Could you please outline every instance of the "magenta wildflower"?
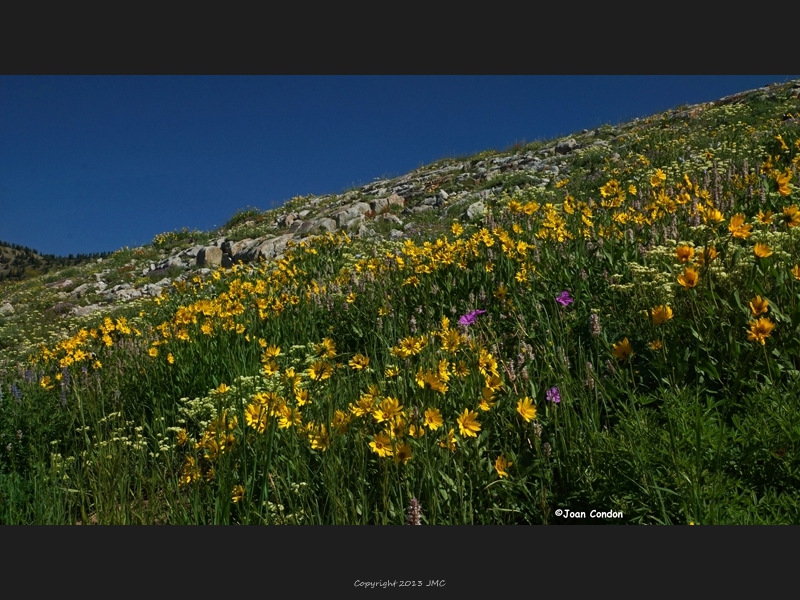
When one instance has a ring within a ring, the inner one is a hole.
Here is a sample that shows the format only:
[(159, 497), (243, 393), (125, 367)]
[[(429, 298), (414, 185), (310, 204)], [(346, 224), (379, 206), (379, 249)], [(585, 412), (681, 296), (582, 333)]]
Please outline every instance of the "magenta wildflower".
[(565, 307), (574, 302), (574, 300), (568, 291), (564, 290), (555, 300)]
[(560, 403), (561, 399), (560, 394), (558, 388), (555, 386), (546, 391), (546, 399), (556, 404)]
[(459, 320), (459, 324), (464, 325), (470, 325), (475, 323), (478, 315), (483, 314), (487, 312), (486, 310), (474, 310), (462, 316)]

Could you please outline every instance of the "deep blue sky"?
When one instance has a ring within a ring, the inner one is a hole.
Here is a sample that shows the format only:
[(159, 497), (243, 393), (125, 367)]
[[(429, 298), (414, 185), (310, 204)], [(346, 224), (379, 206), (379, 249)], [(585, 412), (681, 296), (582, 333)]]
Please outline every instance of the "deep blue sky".
[(42, 252), (62, 255), (106, 251), (150, 242), (155, 234), (184, 227), (208, 230), (225, 223), (240, 207), (271, 208), (296, 195), (336, 193), (377, 178), (402, 175), (422, 165), (449, 156), (467, 155), (489, 149), (503, 150), (518, 142), (552, 138), (608, 123), (615, 124), (687, 104), (704, 102), (800, 76), (749, 76), (111, 76), (0, 76), (0, 240), (21, 244)]

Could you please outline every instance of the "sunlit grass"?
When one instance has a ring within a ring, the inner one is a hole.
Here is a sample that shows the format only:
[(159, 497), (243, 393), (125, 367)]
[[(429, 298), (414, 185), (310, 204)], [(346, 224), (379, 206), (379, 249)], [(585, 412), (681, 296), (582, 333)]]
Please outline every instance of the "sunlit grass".
[[(619, 511), (613, 523), (796, 523), (798, 518), (800, 414), (794, 401), (800, 391), (800, 199), (796, 174), (800, 153), (796, 122), (778, 119), (781, 108), (754, 103), (706, 108), (695, 118), (647, 119), (611, 141), (618, 158), (600, 146), (574, 154), (571, 171), (544, 185), (497, 193), (480, 222), (444, 221), (427, 215), (429, 236), (397, 242), (354, 239), (341, 232), (291, 244), (280, 260), (222, 269), (172, 285), (163, 295), (75, 321), (24, 324), (29, 341), (40, 342), (30, 357), (8, 353), (0, 368), (0, 521), (10, 523), (403, 523), (412, 497), (419, 502), (422, 523), (554, 523), (557, 509)], [(116, 253), (102, 264), (120, 270), (135, 257), (201, 237), (192, 231), (158, 235), (151, 248)], [(260, 224), (258, 212), (244, 210), (228, 223), (245, 231)], [(5, 318), (2, 335), (21, 344), (20, 322)], [(41, 290), (29, 282), (19, 296), (34, 302)]]

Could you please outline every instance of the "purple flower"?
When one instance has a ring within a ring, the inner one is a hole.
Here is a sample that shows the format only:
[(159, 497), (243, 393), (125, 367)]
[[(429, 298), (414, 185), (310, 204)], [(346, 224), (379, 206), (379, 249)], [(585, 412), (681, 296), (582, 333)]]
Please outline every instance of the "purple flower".
[(555, 386), (546, 391), (546, 399), (556, 404), (560, 403), (561, 399), (560, 394), (558, 388)]
[(474, 310), (462, 316), (459, 320), (459, 324), (464, 325), (470, 325), (475, 323), (478, 315), (483, 314), (487, 312), (486, 310)]
[(567, 290), (564, 290), (555, 300), (564, 306), (568, 306), (570, 304), (575, 301)]

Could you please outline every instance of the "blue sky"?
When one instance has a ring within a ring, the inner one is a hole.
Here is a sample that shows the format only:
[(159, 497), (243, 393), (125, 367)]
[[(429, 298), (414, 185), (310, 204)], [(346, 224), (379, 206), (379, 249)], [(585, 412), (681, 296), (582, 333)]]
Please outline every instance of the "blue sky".
[(725, 76), (0, 76), (0, 239), (57, 255), (110, 251), (151, 242), (155, 234), (184, 227), (208, 230), (224, 224), (240, 207), (271, 208), (296, 195), (336, 193), (381, 177), (398, 176), (443, 157), (467, 155), (489, 149), (503, 150), (518, 142), (553, 138), (608, 123), (615, 124), (687, 104), (708, 102), (730, 94), (800, 77), (783, 75)]

